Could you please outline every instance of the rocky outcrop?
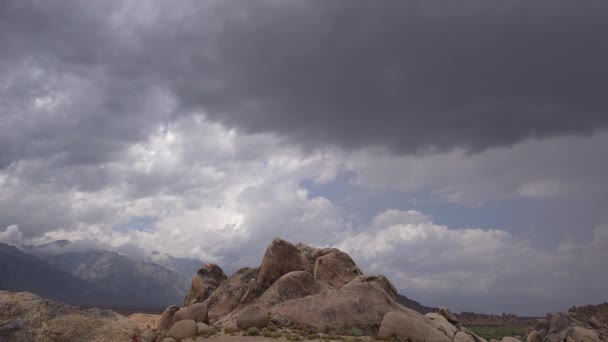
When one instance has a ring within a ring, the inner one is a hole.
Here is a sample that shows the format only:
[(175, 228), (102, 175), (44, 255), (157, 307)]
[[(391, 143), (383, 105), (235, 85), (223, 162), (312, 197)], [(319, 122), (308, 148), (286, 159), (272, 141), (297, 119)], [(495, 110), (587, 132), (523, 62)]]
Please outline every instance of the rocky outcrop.
[(246, 267), (238, 270), (229, 278), (220, 284), (220, 286), (212, 293), (207, 302), (209, 313), (209, 317), (211, 321), (215, 321), (219, 317), (228, 314), (238, 307), (241, 300), (248, 290), (250, 281), (253, 280), (254, 285), (257, 278), (259, 270), (258, 268), (252, 268)]
[(221, 283), (227, 279), (227, 276), (219, 266), (214, 264), (205, 264), (197, 271), (192, 280), (191, 288), (184, 301), (183, 305), (187, 306), (194, 303), (202, 302), (209, 298), (214, 291), (219, 287)]
[(322, 329), (328, 326), (347, 329), (355, 326), (368, 334), (376, 334), (384, 316), (389, 312), (400, 312), (423, 317), (425, 316), (403, 307), (395, 302), (387, 292), (380, 282), (365, 281), (370, 276), (360, 276), (338, 290), (331, 290), (315, 295), (286, 301), (270, 308), (271, 314), (278, 314), (287, 318), (296, 323), (304, 323)]
[(290, 300), (305, 297), (323, 292), (327, 292), (331, 289), (326, 285), (313, 278), (311, 274), (305, 271), (294, 271), (284, 275), (272, 284), (268, 290), (266, 290), (257, 303), (261, 306), (269, 308), (277, 304)]
[(110, 341), (137, 341), (139, 334), (137, 325), (126, 318), (110, 310), (89, 309), (85, 310), (79, 308), (45, 299), (30, 293), (20, 292), (16, 293), (5, 291), (0, 291), (0, 341), (15, 342), (22, 342), (37, 341), (41, 342), (62, 341), (91, 341), (95, 342)]
[[(438, 312), (425, 316), (397, 303), (398, 293), (393, 284), (384, 275), (364, 275), (349, 255), (334, 248), (316, 248), (301, 244), (295, 244), (276, 238), (267, 248), (259, 268), (243, 268), (219, 284), (203, 303), (207, 305), (211, 325), (217, 328), (225, 327), (245, 329), (252, 327), (263, 328), (271, 322), (273, 327), (306, 326), (320, 330), (334, 329), (344, 332), (350, 331), (369, 335), (392, 336), (402, 339), (447, 342), (457, 339), (461, 342), (487, 342), (462, 326), (454, 315), (445, 307)], [(173, 320), (190, 318), (188, 309), (184, 308), (178, 312)], [(201, 293), (197, 288), (190, 292)]]
[(340, 251), (333, 251), (316, 259), (314, 270), (314, 278), (323, 283), (333, 287), (339, 289), (356, 277), (363, 274), (349, 255)]
[(526, 339), (527, 342), (536, 342), (540, 341), (557, 342), (593, 342), (608, 341), (608, 331), (604, 325), (592, 316), (587, 318), (586, 322), (578, 319), (575, 313), (570, 312), (568, 313), (558, 313), (551, 315), (546, 319), (541, 319), (533, 326), (533, 330), (529, 333)]

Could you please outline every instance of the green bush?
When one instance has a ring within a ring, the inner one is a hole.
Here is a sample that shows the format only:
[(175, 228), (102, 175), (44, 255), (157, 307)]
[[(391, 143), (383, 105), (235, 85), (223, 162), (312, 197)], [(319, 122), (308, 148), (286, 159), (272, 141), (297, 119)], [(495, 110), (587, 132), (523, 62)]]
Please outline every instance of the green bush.
[(249, 327), (245, 333), (245, 336), (259, 336), (260, 334), (260, 330), (256, 327)]

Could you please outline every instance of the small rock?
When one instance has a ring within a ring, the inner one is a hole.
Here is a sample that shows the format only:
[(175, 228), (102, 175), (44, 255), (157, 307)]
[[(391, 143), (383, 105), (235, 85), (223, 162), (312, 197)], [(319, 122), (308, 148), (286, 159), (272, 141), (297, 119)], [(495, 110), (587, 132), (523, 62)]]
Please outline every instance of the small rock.
[(241, 329), (246, 329), (250, 327), (255, 327), (261, 329), (267, 326), (269, 319), (268, 314), (257, 307), (258, 306), (251, 305), (241, 310), (238, 314), (236, 322), (237, 326)]
[(527, 337), (526, 342), (541, 342), (543, 341), (543, 337), (540, 333), (536, 331), (533, 331), (529, 333)]
[(145, 331), (141, 334), (141, 338), (146, 342), (155, 342), (159, 335), (158, 331), (156, 331), (151, 329)]
[(161, 341), (164, 342), (175, 342), (177, 341), (173, 338), (169, 337), (165, 338)]
[(443, 316), (451, 323), (455, 324), (459, 323), (459, 321), (453, 313), (446, 307), (439, 307), (438, 310), (439, 314)]
[(197, 334), (200, 335), (206, 334), (207, 332), (211, 330), (211, 329), (207, 324), (198, 322), (200, 323), (197, 323)]
[(277, 326), (282, 328), (290, 326), (292, 322), (289, 319), (289, 318), (277, 314), (272, 317), (271, 322), (275, 324)]
[(191, 337), (195, 337), (198, 331), (198, 327), (195, 321), (190, 319), (185, 319), (187, 320), (182, 320), (177, 322), (169, 329), (168, 334), (169, 337), (172, 337), (179, 341), (180, 340)]

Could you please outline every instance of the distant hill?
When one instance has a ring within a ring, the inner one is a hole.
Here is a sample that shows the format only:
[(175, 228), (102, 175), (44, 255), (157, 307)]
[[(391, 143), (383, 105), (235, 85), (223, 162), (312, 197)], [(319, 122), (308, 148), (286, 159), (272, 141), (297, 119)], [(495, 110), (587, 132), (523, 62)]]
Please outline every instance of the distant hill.
[(414, 300), (408, 298), (408, 297), (399, 294), (398, 293), (396, 302), (407, 308), (417, 311), (417, 312), (425, 314), (431, 312), (436, 312), (437, 308), (425, 306)]
[(24, 291), (55, 300), (78, 305), (115, 305), (121, 303), (123, 298), (111, 294), (90, 283), (77, 278), (72, 275), (21, 251), (15, 247), (0, 242), (0, 289), (11, 291)]

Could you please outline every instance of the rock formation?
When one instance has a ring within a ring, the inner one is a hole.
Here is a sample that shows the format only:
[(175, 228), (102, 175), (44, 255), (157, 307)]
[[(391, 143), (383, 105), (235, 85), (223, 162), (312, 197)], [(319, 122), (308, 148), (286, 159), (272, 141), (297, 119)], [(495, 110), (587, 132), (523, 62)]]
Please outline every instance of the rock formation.
[(179, 323), (179, 331), (195, 335), (191, 311), (195, 305), (205, 306), (208, 313), (210, 325), (216, 328), (249, 329), (269, 327), (306, 326), (317, 331), (335, 330), (398, 339), (448, 342), (458, 339), (464, 342), (487, 342), (462, 326), (454, 315), (446, 308), (426, 316), (399, 304), (397, 291), (389, 279), (382, 275), (364, 275), (351, 258), (345, 253), (334, 248), (315, 248), (302, 244), (295, 244), (276, 238), (267, 248), (259, 268), (242, 268), (226, 279), (223, 271), (216, 265), (205, 265), (193, 278), (192, 287), (184, 303), (184, 307), (177, 311), (170, 307), (164, 312), (162, 322), (172, 322), (173, 326), (160, 329), (160, 337), (177, 337), (175, 333), (168, 334)]
[(568, 313), (560, 313), (548, 315), (547, 319), (540, 319), (534, 326), (532, 330), (527, 337), (527, 342), (537, 342), (541, 341), (554, 342), (593, 342), (608, 341), (608, 326), (602, 323), (594, 316), (586, 317), (586, 321), (579, 320), (575, 313), (570, 312)]
[(218, 288), (221, 283), (227, 279), (227, 277), (221, 268), (214, 264), (205, 264), (197, 271), (192, 280), (191, 288), (186, 297), (183, 304), (186, 306), (195, 303), (204, 301)]
[(87, 341), (99, 342), (106, 341), (138, 341), (139, 333), (137, 325), (126, 318), (110, 310), (90, 309), (85, 310), (72, 306), (45, 299), (29, 293), (21, 292), (16, 293), (4, 291), (0, 291), (0, 341), (13, 342), (22, 342)]

